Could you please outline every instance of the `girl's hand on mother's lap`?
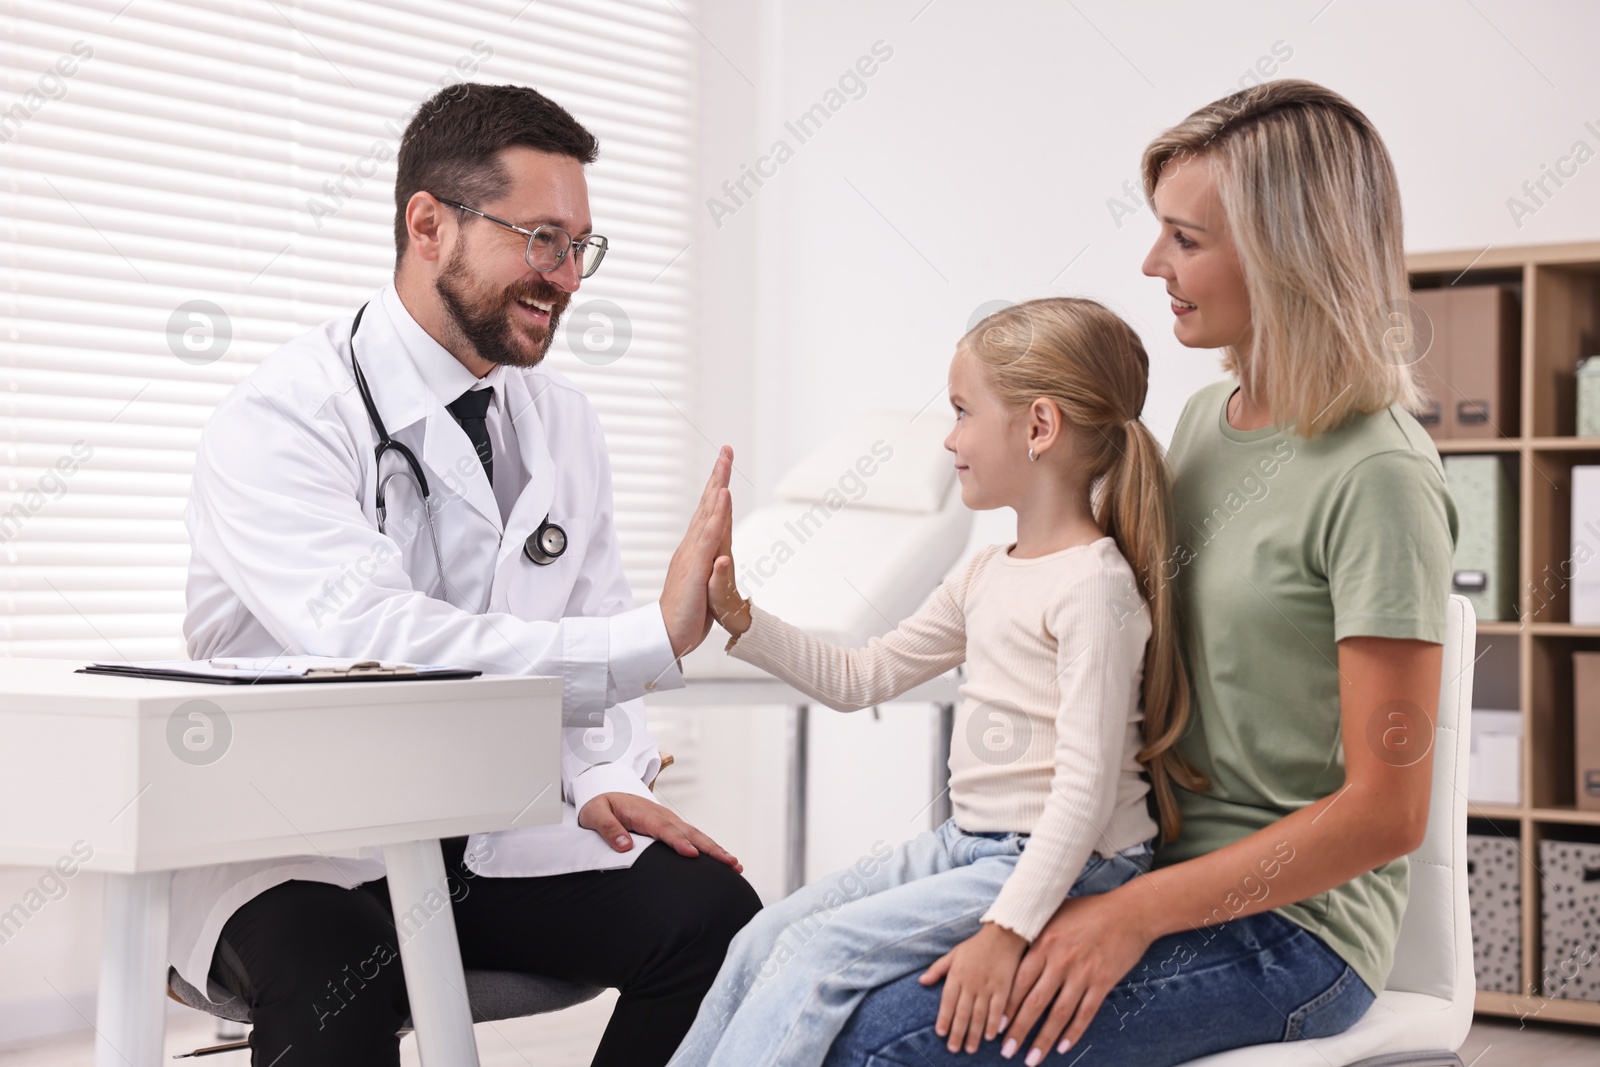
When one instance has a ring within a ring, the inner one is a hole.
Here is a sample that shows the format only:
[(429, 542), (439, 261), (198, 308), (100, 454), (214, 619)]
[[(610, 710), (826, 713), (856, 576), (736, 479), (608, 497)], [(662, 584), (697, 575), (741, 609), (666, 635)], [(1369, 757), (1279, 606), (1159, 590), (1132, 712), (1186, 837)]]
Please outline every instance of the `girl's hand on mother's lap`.
[[(1135, 966), (1155, 939), (1146, 926), (1135, 897), (1137, 881), (1110, 892), (1069, 898), (1064, 902), (1031, 945), (1019, 965), (1005, 1013), (1010, 1021), (1007, 1030), (1020, 1043), (1043, 1015), (1045, 1022), (1033, 1040), (1025, 1063), (1038, 1064), (1060, 1037), (1059, 1053), (1078, 1042), (1110, 990)], [(1008, 1041), (1001, 1055), (1015, 1054), (1016, 1048)]]
[(981, 1039), (993, 1040), (1006, 1026), (1005, 1001), (1027, 943), (1023, 937), (991, 922), (984, 922), (978, 932), (935, 961), (918, 980), (924, 985), (931, 985), (943, 978), (945, 982), (935, 1028), (937, 1034), (946, 1038), (949, 1052), (976, 1052)]

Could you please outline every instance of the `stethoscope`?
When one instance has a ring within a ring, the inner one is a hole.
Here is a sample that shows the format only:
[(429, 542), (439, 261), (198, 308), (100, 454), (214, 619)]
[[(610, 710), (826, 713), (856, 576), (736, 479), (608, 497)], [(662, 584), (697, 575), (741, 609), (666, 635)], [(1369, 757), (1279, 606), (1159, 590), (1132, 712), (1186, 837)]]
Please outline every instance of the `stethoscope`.
[[(432, 515), (429, 485), (421, 464), (408, 446), (390, 437), (378, 412), (355, 354), (354, 337), (365, 310), (365, 303), (355, 315), (350, 331), (349, 341), (354, 378), (378, 440), (375, 450), (375, 459), (378, 476), (375, 499), (379, 533), (385, 533), (386, 517), (386, 486), (395, 477), (410, 478), (421, 499), (423, 512), (441, 582), (445, 582), (442, 554)], [(523, 555), (536, 565), (548, 565), (565, 553), (567, 546), (567, 537), (562, 527), (551, 522), (548, 513), (537, 529), (525, 539)], [(386, 476), (381, 470), (385, 454), (392, 450), (403, 459), (407, 469), (393, 470)]]

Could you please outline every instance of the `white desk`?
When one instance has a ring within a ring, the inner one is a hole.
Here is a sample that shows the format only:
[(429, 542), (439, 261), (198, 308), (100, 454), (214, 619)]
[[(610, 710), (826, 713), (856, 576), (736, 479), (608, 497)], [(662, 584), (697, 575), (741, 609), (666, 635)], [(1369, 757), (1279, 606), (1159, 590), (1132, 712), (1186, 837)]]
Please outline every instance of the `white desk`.
[[(163, 1057), (170, 882), (174, 869), (225, 862), (382, 848), (396, 916), (436, 895), (445, 875), (438, 838), (558, 821), (562, 807), (559, 768), (561, 680), (547, 677), (499, 677), (452, 681), (229, 686), (81, 675), (72, 661), (0, 659), (0, 865), (51, 866), (81, 841), (94, 852), (82, 869), (106, 873), (106, 921), (96, 1029), (99, 1067), (156, 1067)], [(419, 1052), (426, 1067), (474, 1067), (478, 1064), (452, 913), (447, 907), (402, 944), (401, 953)]]
[[(785, 892), (792, 893), (806, 884), (805, 858), (807, 837), (806, 790), (809, 768), (807, 738), (810, 705), (814, 699), (780, 680), (749, 667), (749, 677), (686, 677), (688, 687), (649, 694), (645, 699), (648, 706), (782, 705), (790, 710), (787, 746), (789, 785), (786, 807), (786, 847)], [(960, 699), (959, 686), (965, 679), (964, 665), (884, 702), (927, 702), (939, 706), (932, 772), (934, 780), (947, 782), (949, 751), (955, 708)], [(937, 825), (950, 815), (948, 788), (940, 793), (933, 806), (933, 825)]]

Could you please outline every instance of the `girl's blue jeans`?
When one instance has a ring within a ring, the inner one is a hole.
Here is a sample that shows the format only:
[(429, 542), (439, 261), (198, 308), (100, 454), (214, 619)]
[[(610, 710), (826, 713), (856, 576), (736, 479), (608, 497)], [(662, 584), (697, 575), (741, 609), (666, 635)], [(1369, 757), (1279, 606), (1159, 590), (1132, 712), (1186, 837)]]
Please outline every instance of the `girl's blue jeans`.
[[(822, 879), (762, 911), (733, 939), (713, 987), (668, 1067), (818, 1067), (836, 1038), (868, 992), (900, 979), (912, 982), (936, 959), (979, 931), (981, 919), (1015, 866), (1029, 835), (1014, 833), (967, 833), (950, 820), (892, 850), (881, 844), (850, 867)], [(1110, 858), (1092, 855), (1069, 893), (1073, 896), (1109, 891), (1149, 868), (1153, 854), (1147, 842)], [(939, 986), (931, 990), (936, 1013)]]

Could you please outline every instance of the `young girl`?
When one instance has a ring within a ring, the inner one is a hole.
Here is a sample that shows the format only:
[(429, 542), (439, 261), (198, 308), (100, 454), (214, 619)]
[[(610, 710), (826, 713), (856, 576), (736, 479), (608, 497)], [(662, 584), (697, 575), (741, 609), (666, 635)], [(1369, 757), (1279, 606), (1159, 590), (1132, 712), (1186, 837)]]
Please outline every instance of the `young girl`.
[(1146, 797), (1153, 792), (1164, 838), (1179, 829), (1172, 785), (1205, 788), (1171, 748), (1186, 725), (1189, 697), (1165, 572), (1173, 534), (1167, 475), (1160, 447), (1138, 418), (1146, 395), (1148, 359), (1134, 330), (1100, 304), (1084, 299), (1049, 298), (1007, 308), (983, 320), (960, 341), (949, 371), (956, 425), (944, 444), (953, 454), (966, 506), (1016, 509), (1018, 541), (983, 549), (894, 632), (847, 651), (810, 637), (737, 594), (732, 556), (718, 558), (710, 585), (712, 609), (731, 635), (727, 649), (833, 708), (848, 711), (879, 704), (965, 661), (969, 667), (950, 751), (952, 819), (891, 851), (876, 853), (764, 910), (737, 936), (671, 1067), (818, 1064), (862, 997), (873, 988), (925, 968), (924, 983), (945, 980), (939, 1020), (952, 1051), (994, 1038), (1006, 1028), (1003, 1011), (1023, 951), (1067, 896), (1108, 891), (1149, 868), (1155, 832)]

